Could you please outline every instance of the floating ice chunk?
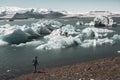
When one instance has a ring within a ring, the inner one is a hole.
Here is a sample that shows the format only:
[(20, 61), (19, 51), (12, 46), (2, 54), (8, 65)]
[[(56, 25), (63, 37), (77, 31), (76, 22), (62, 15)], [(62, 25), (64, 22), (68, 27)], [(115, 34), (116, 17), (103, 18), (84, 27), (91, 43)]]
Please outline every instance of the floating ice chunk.
[(10, 72), (12, 70), (8, 70), (5, 72)]
[(106, 26), (110, 27), (111, 25), (111, 27), (116, 25), (116, 24), (111, 17), (105, 16), (98, 16), (94, 18), (94, 26), (97, 27), (102, 27)]
[(115, 41), (120, 41), (120, 35), (116, 34), (110, 39), (113, 39)]
[(21, 30), (28, 34), (29, 37), (33, 37), (41, 35), (37, 33), (31, 28), (26, 26), (24, 26), (20, 29), (23, 29)]
[(80, 39), (79, 41), (77, 37), (77, 39), (72, 37), (72, 36), (67, 37), (63, 36), (54, 36), (49, 39), (51, 40), (47, 40), (49, 41), (45, 44), (39, 46), (35, 49), (41, 49), (39, 50), (43, 49), (48, 50), (53, 49), (64, 48), (76, 45), (78, 45), (80, 42), (79, 43)]
[(33, 39), (39, 37), (41, 35), (50, 34), (52, 30), (59, 28), (61, 28), (59, 27), (63, 25), (59, 22), (51, 20), (41, 20), (38, 22), (31, 25), (33, 26), (28, 26), (24, 25), (22, 26), (14, 25), (12, 26), (8, 24), (4, 25), (1, 25), (0, 28), (0, 39), (2, 39), (2, 40), (7, 42), (11, 44), (15, 43), (15, 44), (19, 43), (17, 44), (28, 41), (29, 39)]
[(50, 34), (51, 32), (52, 31), (61, 27), (62, 25), (63, 24), (57, 21), (51, 20), (41, 20), (36, 23), (34, 23), (30, 26), (33, 26), (31, 27), (34, 31), (35, 32), (38, 34), (44, 35), (45, 34)]
[(117, 53), (120, 53), (120, 51), (117, 51)]
[(77, 32), (76, 31), (76, 30), (74, 26), (72, 25), (68, 25), (70, 24), (67, 25), (62, 27), (61, 30), (61, 34), (65, 34), (66, 31), (68, 35), (77, 35), (79, 33)]
[[(76, 32), (74, 26), (70, 25), (66, 25), (66, 26), (61, 27), (63, 28), (57, 29), (52, 31), (50, 35), (43, 37), (47, 39), (48, 39), (54, 36), (77, 36), (80, 32), (81, 31)], [(67, 33), (66, 35), (64, 34)]]
[(32, 26), (32, 28), (34, 31), (35, 32), (38, 34), (42, 35), (45, 34), (50, 34), (51, 33), (51, 29), (50, 31), (46, 26), (47, 25), (36, 25)]
[(92, 28), (86, 28), (82, 30), (82, 34), (83, 33), (85, 38), (87, 39), (91, 39), (95, 38), (98, 39), (100, 37), (106, 37), (108, 33), (110, 33), (115, 32), (113, 30), (105, 29), (103, 29), (91, 27)]
[(115, 44), (115, 41), (111, 39), (107, 38), (102, 38), (104, 39), (98, 39), (97, 41), (97, 45), (111, 45)]
[(96, 24), (92, 21), (89, 23), (87, 24), (90, 26), (94, 26)]
[(55, 29), (57, 30), (53, 30), (50, 35), (53, 36), (54, 36), (57, 35), (55, 36), (61, 35), (61, 30), (59, 29)]
[(18, 44), (24, 42), (26, 42), (28, 39), (28, 35), (25, 33), (20, 29), (15, 29), (11, 30), (5, 31), (7, 32), (3, 35), (1, 37), (2, 40), (7, 42), (11, 44)]
[(111, 45), (115, 44), (115, 41), (111, 39), (107, 38), (102, 38), (104, 39), (94, 39), (84, 40), (80, 46), (84, 47), (85, 48), (93, 47), (105, 45)]
[(2, 40), (0, 40), (0, 46), (8, 45), (8, 43)]
[(93, 38), (99, 39), (97, 38), (101, 36), (97, 30), (99, 29), (93, 28), (86, 28), (84, 29), (83, 29), (82, 33), (84, 34), (84, 38), (87, 39), (95, 39)]
[(90, 31), (91, 30), (97, 33), (110, 33), (115, 32), (113, 30), (105, 29), (92, 27), (87, 28), (83, 29), (82, 33), (83, 32), (87, 32), (86, 33)]
[(81, 21), (77, 21), (76, 24), (77, 26), (85, 24)]
[(84, 40), (84, 42), (79, 46), (86, 48), (88, 48), (92, 46), (93, 48), (94, 44), (94, 40)]
[(57, 21), (51, 20), (41, 20), (36, 23), (33, 23), (32, 26), (43, 26), (47, 28), (52, 31), (52, 30), (60, 28), (62, 25), (63, 24)]
[(44, 43), (45, 42), (38, 40), (39, 41), (34, 40), (36, 41), (25, 42), (27, 43), (21, 43), (17, 45), (17, 44), (11, 46), (19, 47), (28, 46), (35, 46), (36, 47)]

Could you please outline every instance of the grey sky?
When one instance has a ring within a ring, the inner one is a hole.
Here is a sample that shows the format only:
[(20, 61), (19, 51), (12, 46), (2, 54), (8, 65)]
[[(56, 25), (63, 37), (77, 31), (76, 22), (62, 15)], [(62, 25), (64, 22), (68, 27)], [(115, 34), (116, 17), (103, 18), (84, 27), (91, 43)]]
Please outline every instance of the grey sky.
[(31, 7), (35, 8), (35, 7), (39, 8), (37, 7), (42, 8), (49, 8), (57, 10), (66, 10), (72, 12), (87, 12), (93, 10), (100, 10), (115, 11), (120, 11), (120, 0), (0, 0), (0, 6), (10, 6), (25, 7)]

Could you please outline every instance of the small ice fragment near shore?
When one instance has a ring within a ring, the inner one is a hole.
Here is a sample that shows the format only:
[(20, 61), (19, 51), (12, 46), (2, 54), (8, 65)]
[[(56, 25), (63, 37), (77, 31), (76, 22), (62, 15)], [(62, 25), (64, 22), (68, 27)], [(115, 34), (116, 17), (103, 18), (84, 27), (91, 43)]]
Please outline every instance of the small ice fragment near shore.
[(12, 70), (8, 70), (5, 72), (10, 72)]
[(117, 53), (120, 53), (120, 51), (117, 51)]
[(8, 43), (2, 40), (0, 40), (0, 46), (3, 46), (8, 44)]

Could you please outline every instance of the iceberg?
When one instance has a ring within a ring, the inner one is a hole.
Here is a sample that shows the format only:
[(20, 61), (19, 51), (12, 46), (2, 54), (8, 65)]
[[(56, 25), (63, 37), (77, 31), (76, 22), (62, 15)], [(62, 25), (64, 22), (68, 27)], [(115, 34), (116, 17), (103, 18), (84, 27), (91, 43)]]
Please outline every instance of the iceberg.
[[(48, 38), (50, 38), (54, 36), (77, 36), (80, 32), (81, 31), (76, 31), (75, 27), (71, 25), (67, 24), (69, 25), (63, 26), (61, 28), (53, 30), (50, 35), (43, 37), (47, 39)], [(67, 33), (67, 34), (66, 35), (66, 33)]]
[[(81, 36), (77, 36), (79, 33), (75, 31), (75, 27), (71, 25), (65, 25), (67, 26), (62, 26), (61, 28), (53, 30), (50, 35), (45, 36), (44, 39), (46, 39), (47, 42), (46, 43), (41, 45), (36, 48), (37, 50), (41, 49), (40, 50), (44, 49), (45, 50), (57, 49), (64, 48), (68, 47), (73, 46), (79, 45), (81, 42), (80, 38), (79, 37)], [(68, 34), (68, 36), (65, 35), (65, 32), (69, 33)]]
[(0, 46), (4, 46), (9, 44), (8, 43), (2, 40), (0, 40)]
[[(63, 24), (57, 21), (51, 20), (41, 20), (35, 23), (32, 23), (30, 26), (24, 25), (23, 26), (15, 25), (12, 26), (8, 24), (4, 25), (0, 25), (0, 43), (3, 45), (12, 44), (10, 45), (18, 47), (25, 46), (31, 46), (35, 47), (36, 50), (45, 50), (58, 49), (70, 47), (74, 46), (78, 46), (78, 45), (85, 48), (100, 46), (105, 45), (111, 45), (115, 44), (120, 41), (120, 35), (116, 34), (112, 36), (110, 35), (108, 38), (108, 35), (112, 33), (115, 32), (115, 31), (108, 29), (103, 28), (89, 27), (82, 29), (76, 29), (76, 27), (72, 25), (68, 24), (67, 25), (63, 25)], [(40, 40), (39, 37), (42, 37), (43, 41)]]
[(82, 44), (80, 46), (84, 48), (88, 48), (95, 45), (92, 44), (94, 44), (94, 40), (84, 40)]
[(28, 40), (28, 35), (21, 30), (19, 29), (15, 29), (17, 30), (13, 30), (9, 32), (8, 32), (1, 36), (2, 40), (8, 42), (10, 44), (17, 44), (25, 42)]
[(102, 38), (104, 39), (98, 39), (97, 41), (97, 45), (101, 46), (102, 45), (111, 45), (115, 44), (115, 41), (111, 39), (107, 38)]
[(99, 46), (106, 45), (111, 45), (115, 44), (115, 41), (111, 39), (107, 38), (102, 38), (104, 39), (94, 39), (84, 40), (80, 46), (86, 48)]
[(36, 23), (33, 23), (32, 25), (33, 27), (38, 26), (42, 26), (43, 28), (43, 26), (47, 28), (52, 31), (52, 30), (60, 28), (63, 24), (57, 21), (51, 20), (41, 20)]
[(113, 33), (115, 31), (112, 30), (99, 28), (91, 27), (89, 27), (84, 29), (83, 28), (82, 33), (85, 35), (83, 37), (86, 39), (94, 39), (95, 38), (96, 39), (104, 37), (106, 37), (108, 33)]
[(61, 34), (64, 35), (67, 33), (67, 35), (75, 36), (79, 34), (79, 32), (76, 32), (76, 30), (74, 26), (72, 25), (68, 25), (70, 24), (63, 26), (62, 26), (61, 30)]
[(49, 34), (54, 30), (60, 28), (62, 25), (63, 24), (57, 21), (51, 20), (41, 20), (36, 23), (33, 23), (32, 26), (32, 28), (34, 31), (35, 32), (38, 34), (44, 35)]
[(77, 21), (76, 24), (78, 26), (85, 24), (81, 21)]
[[(89, 28), (86, 28), (81, 31), (80, 29), (80, 31), (76, 31), (75, 27), (71, 25), (67, 25), (65, 26), (64, 26), (58, 29), (52, 31), (50, 35), (45, 36), (44, 39), (46, 39), (47, 42), (46, 43), (41, 45), (36, 48), (37, 50), (41, 49), (40, 50), (44, 49), (45, 50), (49, 50), (53, 49), (64, 48), (76, 45), (78, 45), (85, 48), (88, 48), (92, 46), (93, 47), (104, 45), (111, 45), (115, 44), (115, 41), (111, 38), (107, 38), (107, 34), (115, 32), (113, 30), (105, 29), (97, 28), (93, 27)], [(68, 36), (65, 35), (65, 32), (69, 33), (68, 34)]]
[(93, 23), (94, 21), (94, 26), (97, 27), (111, 27), (117, 25), (116, 22), (114, 22), (112, 18), (107, 16), (97, 16), (96, 18), (95, 16)]
[(100, 34), (105, 33), (111, 33), (115, 31), (107, 29), (102, 28), (104, 29), (101, 28), (89, 27), (82, 30), (84, 31), (81, 32), (86, 32), (90, 30), (95, 31), (93, 32), (102, 33)]
[(40, 37), (41, 35), (45, 36), (43, 35), (49, 34), (54, 30), (59, 28), (61, 28), (59, 27), (63, 25), (59, 22), (51, 20), (41, 20), (35, 23), (31, 24), (31, 26), (24, 25), (22, 26), (15, 25), (11, 26), (10, 24), (2, 25), (0, 25), (0, 39), (9, 43), (10, 44), (18, 44), (26, 42), (32, 40), (30, 39), (34, 39)]
[(74, 38), (71, 36), (67, 37), (63, 36), (54, 36), (49, 39), (51, 40), (48, 40), (48, 42), (44, 44), (37, 47), (36, 49), (39, 50), (44, 50), (42, 49), (46, 50), (57, 49), (64, 48), (72, 46), (79, 44), (79, 41), (81, 40), (76, 40), (76, 38)]
[(0, 26), (0, 39), (9, 43), (10, 44), (18, 44), (24, 42), (26, 42), (28, 40), (28, 36), (25, 32), (20, 29), (19, 28), (19, 27), (15, 25), (13, 26), (12, 26), (8, 24)]
[(116, 34), (112, 36), (114, 37), (110, 38), (115, 41), (120, 41), (120, 35)]
[(34, 41), (26, 42), (26, 43), (14, 44), (11, 46), (20, 47), (27, 46), (31, 46), (36, 47), (42, 44), (44, 44), (44, 42), (39, 40), (32, 40)]
[(117, 53), (120, 53), (120, 51), (117, 51)]

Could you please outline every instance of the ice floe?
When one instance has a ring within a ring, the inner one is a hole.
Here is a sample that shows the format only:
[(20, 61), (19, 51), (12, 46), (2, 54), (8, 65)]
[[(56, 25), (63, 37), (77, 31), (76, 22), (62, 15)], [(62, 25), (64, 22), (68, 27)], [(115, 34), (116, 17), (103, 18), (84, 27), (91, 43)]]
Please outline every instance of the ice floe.
[[(4, 25), (0, 25), (0, 41), (1, 45), (12, 44), (12, 46), (18, 47), (27, 46), (34, 46), (36, 50), (46, 50), (57, 49), (69, 47), (76, 46), (78, 45), (85, 48), (100, 46), (105, 45), (111, 46), (111, 45), (115, 44), (120, 41), (120, 35), (116, 34), (114, 34), (115, 31), (108, 29), (103, 28), (87, 27), (83, 29), (76, 29), (76, 27), (72, 25), (68, 24), (67, 25), (63, 25), (63, 24), (57, 21), (51, 20), (40, 20), (39, 22), (33, 23), (29, 26), (25, 25), (21, 26), (15, 25), (12, 26), (8, 24)], [(113, 33), (113, 35), (109, 37), (107, 36), (112, 33)], [(43, 40), (39, 39), (41, 36)]]
[(8, 45), (8, 43), (2, 40), (0, 40), (0, 46)]

